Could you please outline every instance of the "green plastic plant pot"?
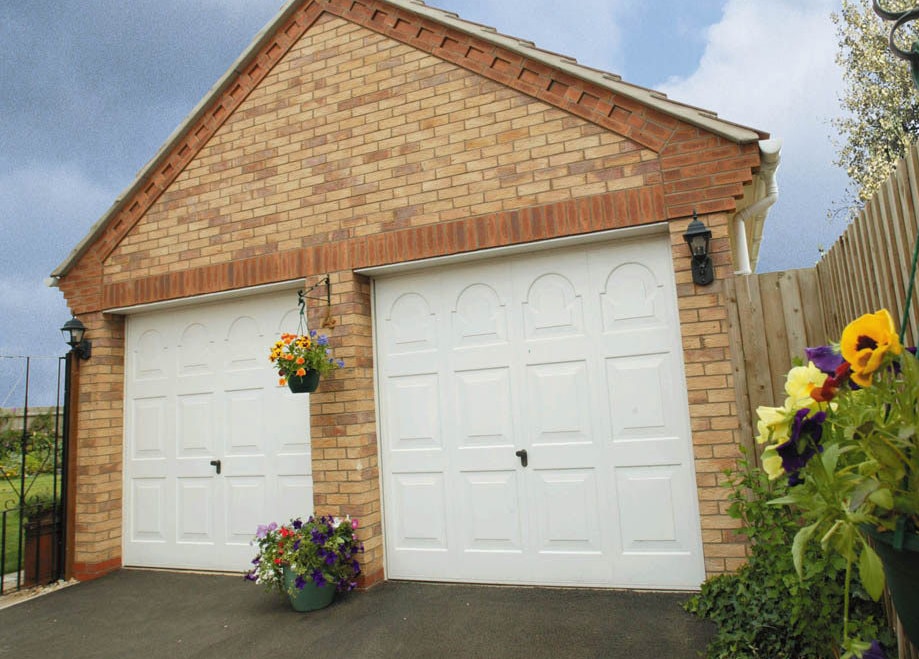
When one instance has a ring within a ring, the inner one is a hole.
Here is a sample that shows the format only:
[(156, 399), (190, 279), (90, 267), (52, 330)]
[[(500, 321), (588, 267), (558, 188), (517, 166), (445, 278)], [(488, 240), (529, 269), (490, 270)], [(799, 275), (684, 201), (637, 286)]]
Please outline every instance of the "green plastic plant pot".
[(894, 532), (880, 532), (868, 526), (860, 527), (873, 541), (873, 545), (883, 564), (888, 587), (898, 616), (905, 632), (914, 646), (919, 644), (919, 534), (907, 533), (902, 549), (896, 549), (893, 544), (894, 540)]
[(285, 587), (292, 607), (295, 611), (302, 612), (312, 611), (324, 608), (331, 604), (336, 594), (336, 585), (328, 584), (322, 587), (317, 587), (311, 579), (307, 579), (302, 589), (295, 588), (296, 574), (286, 566), (283, 568)]

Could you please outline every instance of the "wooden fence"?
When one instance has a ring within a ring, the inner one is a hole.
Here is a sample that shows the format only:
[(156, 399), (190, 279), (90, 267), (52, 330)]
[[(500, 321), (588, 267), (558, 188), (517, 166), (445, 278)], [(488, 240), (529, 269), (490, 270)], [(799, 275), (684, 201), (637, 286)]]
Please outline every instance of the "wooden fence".
[(738, 277), (726, 281), (726, 290), (729, 301), (729, 324), (734, 350), (734, 374), (742, 439), (757, 463), (759, 451), (753, 446), (757, 407), (781, 405), (785, 398), (784, 387), (786, 374), (796, 357), (803, 359), (805, 347), (827, 344), (827, 336), (824, 326), (824, 311), (816, 271), (807, 269)]
[[(838, 340), (845, 325), (860, 315), (885, 308), (905, 327), (904, 344), (919, 345), (919, 285), (913, 288), (908, 314), (903, 322), (919, 225), (919, 149), (915, 145), (899, 163), (895, 172), (814, 268), (732, 278), (726, 281), (734, 362), (734, 376), (742, 438), (754, 459), (758, 461), (759, 448), (753, 446), (757, 407), (781, 405), (785, 397), (784, 383), (787, 372), (796, 357), (804, 358), (804, 348)], [(919, 651), (909, 643), (901, 629), (897, 629), (900, 659), (919, 659)], [(889, 619), (896, 620), (887, 597)]]
[[(844, 326), (851, 320), (865, 313), (887, 308), (900, 326), (906, 304), (908, 284), (919, 225), (917, 221), (919, 206), (919, 148), (913, 146), (905, 158), (900, 160), (894, 173), (816, 266), (824, 308), (824, 319), (827, 332), (838, 339)], [(907, 345), (919, 344), (919, 290), (914, 289), (904, 340)]]

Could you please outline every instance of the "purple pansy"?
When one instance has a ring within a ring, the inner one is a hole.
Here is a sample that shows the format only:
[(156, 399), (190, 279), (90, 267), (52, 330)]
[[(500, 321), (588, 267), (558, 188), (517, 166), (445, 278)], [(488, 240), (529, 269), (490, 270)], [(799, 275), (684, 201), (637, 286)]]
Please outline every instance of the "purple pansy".
[(862, 655), (862, 659), (886, 659), (886, 655), (880, 645), (879, 641), (873, 640), (868, 650), (865, 651)]
[(811, 348), (805, 348), (805, 354), (808, 361), (813, 363), (819, 370), (831, 376), (835, 374), (836, 370), (844, 361), (841, 354), (835, 352), (831, 346), (819, 346)]
[(792, 426), (792, 432), (789, 439), (776, 447), (776, 451), (782, 459), (782, 466), (789, 478), (789, 485), (796, 485), (802, 482), (799, 472), (818, 451), (823, 451), (820, 444), (826, 413), (821, 411), (808, 418), (809, 408), (803, 408), (796, 413)]

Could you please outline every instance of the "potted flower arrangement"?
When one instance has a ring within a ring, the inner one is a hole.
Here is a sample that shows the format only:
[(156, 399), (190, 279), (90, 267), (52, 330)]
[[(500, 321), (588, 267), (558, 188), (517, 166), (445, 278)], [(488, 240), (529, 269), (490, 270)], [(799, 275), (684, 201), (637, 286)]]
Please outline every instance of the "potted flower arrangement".
[(266, 589), (287, 593), (294, 610), (309, 611), (329, 606), (337, 591), (349, 591), (357, 587), (354, 578), (362, 572), (356, 554), (363, 552), (363, 545), (355, 538), (358, 519), (310, 516), (305, 522), (298, 518), (280, 526), (276, 523), (259, 525), (253, 543), (259, 550), (252, 562), (253, 567), (245, 574), (246, 579), (264, 585)]
[(846, 326), (837, 345), (807, 349), (808, 364), (790, 369), (785, 386), (787, 397), (782, 408), (759, 407), (758, 441), (766, 444), (762, 457), (763, 468), (773, 479), (786, 474), (792, 487), (788, 494), (772, 503), (792, 506), (801, 513), (803, 524), (794, 540), (792, 550), (796, 569), (802, 575), (806, 544), (818, 538), (824, 550), (840, 554), (846, 565), (846, 598), (843, 625), (845, 656), (861, 656), (870, 646), (849, 636), (848, 599), (853, 566), (857, 566), (859, 578), (871, 597), (878, 599), (887, 581), (904, 630), (915, 644), (919, 639), (919, 553), (919, 537), (916, 533), (919, 517), (919, 363), (913, 351), (903, 348), (888, 310), (863, 315)]
[(293, 393), (313, 392), (317, 389), (320, 377), (344, 365), (343, 360), (333, 358), (327, 336), (310, 329), (309, 334), (294, 334), (284, 333), (272, 347), (269, 354), (269, 360), (276, 368), (280, 377), (279, 386), (287, 385)]

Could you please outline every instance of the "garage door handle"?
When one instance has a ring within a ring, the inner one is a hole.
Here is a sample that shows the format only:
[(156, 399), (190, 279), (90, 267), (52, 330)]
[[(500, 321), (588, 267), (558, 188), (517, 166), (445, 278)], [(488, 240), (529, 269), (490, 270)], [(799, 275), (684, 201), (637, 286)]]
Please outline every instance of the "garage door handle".
[(210, 461), (210, 465), (216, 467), (216, 474), (219, 475), (221, 474), (221, 460), (217, 459), (219, 460), (214, 460)]
[(527, 467), (528, 463), (528, 457), (527, 452), (524, 448), (515, 452), (515, 455), (520, 458), (522, 467)]

